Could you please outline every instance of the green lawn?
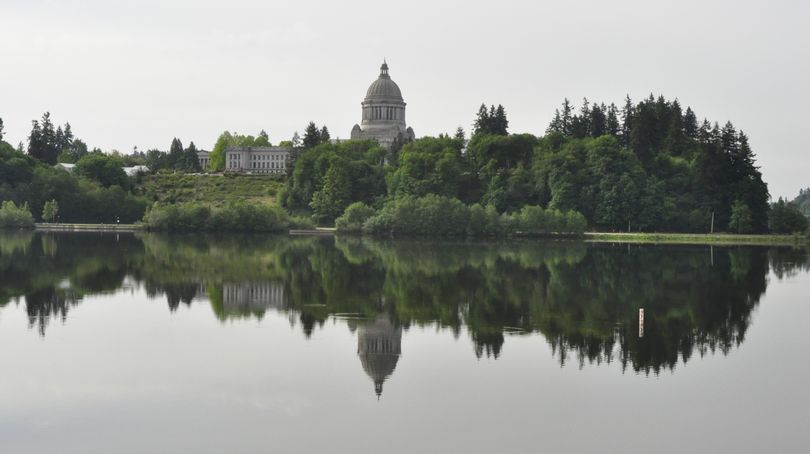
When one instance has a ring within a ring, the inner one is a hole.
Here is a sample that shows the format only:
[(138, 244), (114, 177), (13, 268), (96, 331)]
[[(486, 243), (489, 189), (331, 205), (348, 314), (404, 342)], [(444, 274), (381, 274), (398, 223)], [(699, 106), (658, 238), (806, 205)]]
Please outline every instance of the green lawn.
[(246, 200), (269, 205), (276, 203), (276, 196), (283, 186), (283, 182), (277, 178), (264, 176), (226, 175), (191, 175), (176, 173), (172, 174), (145, 175), (136, 187), (136, 193), (144, 196), (151, 201), (157, 201), (165, 203), (197, 202), (213, 206), (219, 206), (225, 203), (238, 200)]

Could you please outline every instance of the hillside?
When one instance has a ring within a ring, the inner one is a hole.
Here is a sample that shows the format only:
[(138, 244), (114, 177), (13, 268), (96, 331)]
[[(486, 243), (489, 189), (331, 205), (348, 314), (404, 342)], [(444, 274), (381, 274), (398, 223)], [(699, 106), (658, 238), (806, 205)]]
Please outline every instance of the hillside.
[(173, 173), (171, 174), (144, 175), (136, 185), (134, 192), (145, 197), (150, 201), (156, 201), (166, 203), (197, 202), (212, 206), (219, 206), (235, 200), (247, 200), (269, 205), (276, 203), (276, 195), (283, 185), (282, 181), (264, 176), (204, 175), (197, 175)]

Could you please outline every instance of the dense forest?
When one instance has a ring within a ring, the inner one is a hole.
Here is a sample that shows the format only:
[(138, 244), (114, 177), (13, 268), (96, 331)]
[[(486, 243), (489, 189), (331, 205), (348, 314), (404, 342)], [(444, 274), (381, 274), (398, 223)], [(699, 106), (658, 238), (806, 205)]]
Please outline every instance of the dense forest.
[(591, 229), (618, 231), (672, 231), (695, 232), (723, 231), (767, 233), (768, 229), (769, 191), (758, 169), (747, 136), (728, 122), (723, 127), (704, 119), (701, 123), (690, 107), (684, 111), (678, 101), (652, 96), (635, 104), (628, 97), (623, 108), (584, 101), (577, 113), (566, 99), (542, 137), (526, 134), (509, 134), (505, 109), (501, 106), (480, 107), (469, 141), (461, 128), (452, 136), (426, 137), (404, 145), (387, 153), (371, 142), (326, 143), (305, 149), (295, 162), (281, 203), (295, 212), (311, 212), (318, 222), (332, 222), (353, 202), (362, 202), (377, 210), (399, 198), (419, 198), (430, 194), (457, 199), (468, 205), (492, 206), (500, 213), (516, 212), (526, 205), (584, 214)]

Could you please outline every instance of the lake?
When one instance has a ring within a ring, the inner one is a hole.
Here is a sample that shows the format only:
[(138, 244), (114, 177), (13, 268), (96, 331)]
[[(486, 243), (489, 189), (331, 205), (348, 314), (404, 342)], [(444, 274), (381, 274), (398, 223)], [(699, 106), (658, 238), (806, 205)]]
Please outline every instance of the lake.
[(0, 453), (271, 452), (805, 452), (810, 441), (810, 324), (810, 255), (798, 248), (639, 245), (566, 241), (520, 241), (497, 243), (271, 236), (169, 236), (149, 234), (64, 234), (0, 233)]

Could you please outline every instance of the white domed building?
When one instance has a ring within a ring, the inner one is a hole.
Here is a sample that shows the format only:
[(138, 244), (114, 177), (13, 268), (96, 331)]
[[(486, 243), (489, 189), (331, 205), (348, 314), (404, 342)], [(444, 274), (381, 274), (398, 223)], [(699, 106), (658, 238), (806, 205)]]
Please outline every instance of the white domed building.
[(390, 149), (395, 142), (403, 143), (414, 140), (415, 136), (413, 129), (406, 125), (405, 109), (406, 105), (403, 99), (400, 88), (390, 77), (387, 63), (383, 62), (380, 75), (369, 87), (362, 105), (362, 120), (360, 124), (354, 126), (351, 132), (351, 139), (375, 139), (383, 148)]

